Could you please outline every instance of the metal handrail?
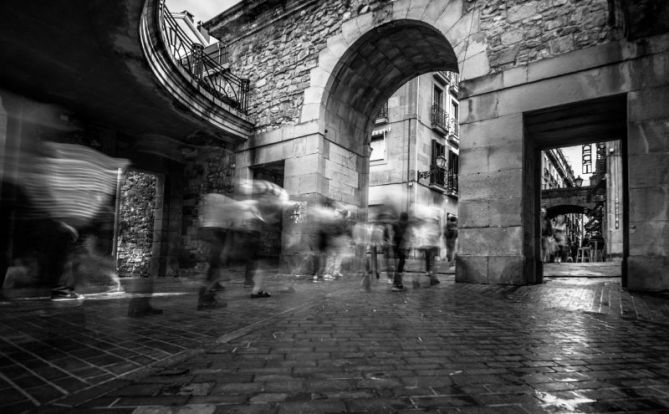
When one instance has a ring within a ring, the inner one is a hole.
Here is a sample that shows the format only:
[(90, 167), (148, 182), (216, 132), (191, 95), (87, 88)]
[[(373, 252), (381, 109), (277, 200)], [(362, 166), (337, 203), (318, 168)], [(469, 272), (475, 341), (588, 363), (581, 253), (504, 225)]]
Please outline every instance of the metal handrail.
[(431, 112), (431, 120), (432, 126), (439, 127), (448, 132), (448, 115), (441, 106), (437, 104), (433, 104)]
[(227, 66), (218, 62), (205, 52), (204, 45), (193, 42), (186, 34), (171, 14), (163, 1), (160, 4), (160, 26), (169, 51), (175, 62), (188, 71), (197, 82), (199, 86), (220, 100), (234, 108), (247, 114), (248, 108), (248, 93), (250, 89), (250, 83), (248, 79), (241, 78), (233, 74)]
[(456, 195), (458, 194), (459, 187), (458, 186), (458, 174), (454, 173), (453, 171), (449, 171), (447, 176), (446, 185), (446, 189), (449, 194)]
[(382, 105), (379, 111), (376, 115), (376, 119), (380, 119), (384, 118), (387, 119), (388, 117), (388, 103), (386, 100)]
[(453, 117), (449, 117), (448, 122), (448, 129), (450, 133), (453, 137), (458, 138), (459, 136), (459, 124), (457, 120)]

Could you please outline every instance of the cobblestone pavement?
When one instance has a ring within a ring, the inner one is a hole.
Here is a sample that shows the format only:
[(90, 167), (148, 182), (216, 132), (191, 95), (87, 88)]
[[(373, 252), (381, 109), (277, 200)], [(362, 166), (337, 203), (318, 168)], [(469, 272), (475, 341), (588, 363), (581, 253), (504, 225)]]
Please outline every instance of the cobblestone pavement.
[(90, 296), (81, 306), (57, 307), (49, 301), (21, 301), (4, 304), (0, 325), (0, 379), (2, 412), (225, 413), (433, 412), (496, 413), (571, 412), (669, 412), (669, 300), (661, 295), (640, 295), (621, 290), (618, 278), (579, 279), (549, 278), (544, 285), (519, 287), (455, 284), (451, 275), (441, 275), (442, 284), (393, 293), (382, 278), (365, 292), (356, 278), (319, 284), (285, 275), (271, 278), (273, 298), (252, 300), (240, 283), (234, 281), (222, 295), (229, 306), (209, 311), (195, 311), (195, 286), (182, 283), (160, 284), (152, 303), (166, 313), (137, 319), (127, 317), (127, 296)]

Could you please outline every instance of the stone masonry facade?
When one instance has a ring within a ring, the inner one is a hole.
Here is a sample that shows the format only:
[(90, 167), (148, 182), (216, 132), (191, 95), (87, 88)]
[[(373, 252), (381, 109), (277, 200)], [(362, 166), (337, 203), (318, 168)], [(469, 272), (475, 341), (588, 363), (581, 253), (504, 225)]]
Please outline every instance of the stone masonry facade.
[[(249, 113), (259, 133), (298, 123), (304, 98), (303, 93), (309, 85), (311, 69), (318, 66), (318, 53), (326, 47), (328, 37), (341, 33), (342, 24), (348, 20), (365, 13), (371, 13), (380, 20), (389, 2), (385, 0), (355, 1), (324, 1), (284, 0), (245, 21), (231, 25), (222, 15), (206, 23), (206, 27), (228, 47), (233, 72), (249, 78), (251, 82)], [(466, 10), (479, 9), (480, 33), (485, 33), (488, 57), (492, 73), (602, 43), (609, 35), (607, 0), (541, 0), (533, 1), (515, 0), (467, 1), (462, 5)]]

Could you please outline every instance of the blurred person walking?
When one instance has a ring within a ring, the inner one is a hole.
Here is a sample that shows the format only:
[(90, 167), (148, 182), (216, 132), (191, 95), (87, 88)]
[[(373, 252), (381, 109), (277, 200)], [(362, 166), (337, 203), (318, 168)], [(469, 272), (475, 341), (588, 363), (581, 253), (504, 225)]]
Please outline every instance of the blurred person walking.
[(406, 259), (408, 247), (408, 242), (409, 218), (407, 212), (401, 212), (397, 221), (393, 223), (392, 228), (393, 231), (392, 246), (395, 258), (397, 263), (393, 273), (393, 280), (392, 291), (400, 291), (404, 290), (403, 279), (403, 275)]
[(551, 221), (547, 216), (547, 210), (542, 207), (540, 211), (541, 229), (541, 260), (545, 263), (550, 261), (550, 258), (553, 253), (554, 249), (555, 242), (553, 236), (553, 229)]
[[(432, 286), (440, 283), (435, 270), (435, 261), (439, 250), (442, 227), (440, 223), (440, 216), (441, 212), (436, 208), (426, 206), (414, 205), (414, 219), (413, 246), (423, 253), (425, 269), (425, 275), (429, 278), (430, 286)], [(420, 281), (415, 277), (412, 283), (414, 288), (420, 287)]]
[(455, 256), (456, 248), (456, 243), (458, 235), (458, 226), (457, 217), (449, 213), (447, 216), (447, 222), (444, 230), (444, 234), (446, 249), (447, 251), (446, 256), (449, 268), (454, 265)]

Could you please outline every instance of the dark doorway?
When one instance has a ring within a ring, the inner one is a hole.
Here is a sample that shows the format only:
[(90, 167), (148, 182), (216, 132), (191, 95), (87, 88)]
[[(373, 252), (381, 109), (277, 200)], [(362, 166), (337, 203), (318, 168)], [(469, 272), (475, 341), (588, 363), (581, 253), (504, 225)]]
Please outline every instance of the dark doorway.
[[(575, 265), (576, 275), (587, 276), (588, 272), (580, 268), (600, 264), (602, 275), (622, 276), (622, 285), (626, 284), (625, 261), (629, 251), (627, 228), (628, 216), (627, 203), (626, 144), (626, 96), (620, 95), (612, 97), (592, 100), (526, 113), (524, 117), (528, 148), (526, 152), (527, 179), (535, 190), (528, 205), (533, 223), (525, 223), (534, 236), (527, 239), (526, 251), (534, 253), (537, 281), (541, 282), (545, 276)], [(566, 228), (558, 255), (547, 259), (543, 254), (546, 250), (545, 235), (546, 221), (542, 217), (542, 209), (553, 224), (558, 222), (561, 229)], [(566, 264), (562, 269), (554, 266), (556, 261)], [(564, 153), (572, 153), (570, 158)]]
[[(263, 241), (261, 255), (278, 263), (281, 256), (282, 248), (283, 217), (279, 216), (277, 222), (264, 224), (262, 229)], [(268, 181), (282, 187), (284, 186), (284, 177), (285, 161), (276, 162), (259, 165), (252, 168), (253, 178), (255, 179)]]

